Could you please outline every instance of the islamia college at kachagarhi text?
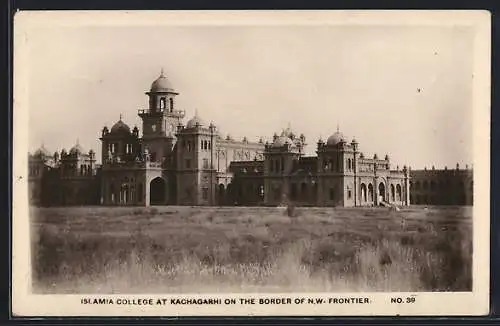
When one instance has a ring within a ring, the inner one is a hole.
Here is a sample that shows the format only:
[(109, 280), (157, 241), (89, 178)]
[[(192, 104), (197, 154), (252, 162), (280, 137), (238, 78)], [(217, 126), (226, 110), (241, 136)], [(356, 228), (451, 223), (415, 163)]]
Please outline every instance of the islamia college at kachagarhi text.
[(85, 205), (134, 205), (138, 206), (159, 205), (265, 205), (274, 206), (289, 202), (306, 206), (359, 206), (388, 205), (407, 206), (411, 204), (450, 205), (472, 205), (473, 175), (471, 168), (433, 169), (413, 170), (409, 167), (392, 167), (388, 154), (382, 159), (375, 154), (372, 158), (365, 157), (355, 139), (347, 139), (339, 129), (326, 139), (317, 141), (317, 156), (305, 156), (306, 136), (297, 134), (289, 127), (274, 135), (271, 142), (242, 140), (234, 140), (230, 136), (222, 137), (213, 123), (207, 124), (197, 114), (184, 124), (185, 112), (176, 108), (177, 92), (162, 71), (146, 94), (149, 99), (149, 107), (137, 112), (142, 121), (142, 138), (137, 127), (131, 128), (120, 118), (110, 129), (104, 127), (100, 138), (102, 145), (101, 164), (97, 164), (95, 151), (86, 152), (78, 142), (68, 151), (51, 153), (43, 146), (29, 156), (29, 192), (32, 205), (46, 206)]

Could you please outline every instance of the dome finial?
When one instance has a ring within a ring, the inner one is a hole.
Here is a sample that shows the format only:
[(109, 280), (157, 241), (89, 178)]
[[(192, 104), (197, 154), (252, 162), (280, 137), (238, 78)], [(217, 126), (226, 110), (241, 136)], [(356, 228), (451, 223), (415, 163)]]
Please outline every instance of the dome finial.
[(341, 131), (340, 130), (339, 127), (339, 123), (337, 123), (337, 132)]
[(162, 66), (161, 69), (160, 77), (165, 77), (164, 74), (164, 69)]
[(195, 117), (198, 117), (198, 110), (199, 109), (195, 108)]
[(122, 113), (120, 113), (119, 118), (120, 122), (122, 119)]

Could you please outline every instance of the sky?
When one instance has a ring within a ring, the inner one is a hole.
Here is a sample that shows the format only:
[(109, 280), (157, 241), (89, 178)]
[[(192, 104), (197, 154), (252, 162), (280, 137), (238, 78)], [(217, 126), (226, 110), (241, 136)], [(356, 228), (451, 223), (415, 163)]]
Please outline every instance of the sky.
[(176, 108), (186, 110), (185, 122), (197, 112), (202, 119), (216, 124), (223, 137), (229, 134), (237, 140), (244, 136), (256, 141), (261, 136), (269, 140), (289, 124), (295, 132), (306, 136), (308, 155), (315, 155), (316, 143), (320, 137), (325, 140), (339, 128), (349, 140), (356, 138), (366, 157), (389, 155), (394, 165), (408, 165), (415, 169), (434, 166), (440, 168), (469, 164), (473, 161), (472, 114), (473, 30), (463, 26), (361, 26), (357, 25), (267, 26), (78, 26), (61, 28), (48, 25), (27, 32), (29, 75), (29, 147), (32, 152), (43, 144), (51, 152), (64, 148), (68, 150), (78, 141), (86, 150), (93, 148), (100, 158), (100, 133), (105, 124), (109, 129), (123, 114), (123, 119), (131, 128), (135, 125), (142, 129), (137, 110), (147, 108), (148, 101), (145, 93), (162, 69), (178, 92)]

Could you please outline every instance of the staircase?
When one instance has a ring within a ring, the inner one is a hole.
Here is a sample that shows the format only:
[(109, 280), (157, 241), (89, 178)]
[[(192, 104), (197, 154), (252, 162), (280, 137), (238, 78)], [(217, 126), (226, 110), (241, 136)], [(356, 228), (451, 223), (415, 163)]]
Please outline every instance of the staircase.
[(383, 207), (387, 207), (393, 210), (397, 211), (401, 210), (395, 205), (391, 204), (384, 201), (380, 201), (380, 205), (385, 206)]

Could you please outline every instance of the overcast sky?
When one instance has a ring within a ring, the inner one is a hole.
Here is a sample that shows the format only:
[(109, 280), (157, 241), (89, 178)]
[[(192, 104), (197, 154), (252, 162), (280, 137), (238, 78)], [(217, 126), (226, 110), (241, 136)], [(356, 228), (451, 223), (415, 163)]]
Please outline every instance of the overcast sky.
[(197, 108), (202, 120), (215, 122), (224, 137), (229, 133), (235, 138), (247, 137), (254, 140), (261, 136), (269, 139), (289, 124), (298, 133), (304, 133), (308, 142), (308, 153), (314, 154), (318, 137), (325, 139), (336, 131), (337, 124), (350, 141), (355, 136), (366, 156), (389, 154), (395, 165), (410, 164), (413, 168), (454, 166), (458, 162), (463, 165), (472, 163), (472, 95), (473, 31), (463, 27), (338, 26), (205, 26), (105, 27), (37, 28), (27, 34), (29, 49), (30, 150), (35, 150), (43, 142), (50, 151), (71, 148), (78, 140), (83, 147), (101, 152), (99, 137), (103, 126), (111, 127), (123, 113), (123, 120), (142, 129), (136, 110), (147, 107), (147, 90), (162, 68), (178, 92), (177, 107), (187, 111), (186, 123)]

